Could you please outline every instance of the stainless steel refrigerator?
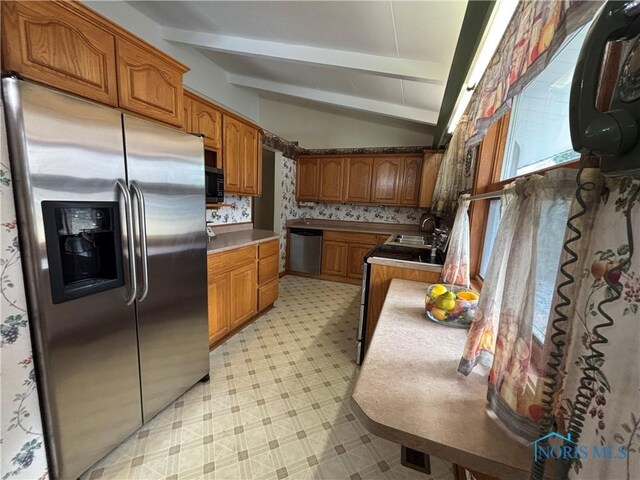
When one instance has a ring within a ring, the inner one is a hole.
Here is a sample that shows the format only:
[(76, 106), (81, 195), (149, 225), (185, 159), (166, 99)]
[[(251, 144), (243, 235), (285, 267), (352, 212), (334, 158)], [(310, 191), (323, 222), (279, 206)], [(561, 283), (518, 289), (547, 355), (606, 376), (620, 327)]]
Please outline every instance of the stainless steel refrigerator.
[(18, 214), (20, 238), (41, 403), (43, 409), (50, 470), (54, 478), (69, 479), (77, 477), (199, 380), (208, 378), (209, 367), (208, 348), (204, 164), (202, 139), (12, 77), (2, 79), (8, 139)]

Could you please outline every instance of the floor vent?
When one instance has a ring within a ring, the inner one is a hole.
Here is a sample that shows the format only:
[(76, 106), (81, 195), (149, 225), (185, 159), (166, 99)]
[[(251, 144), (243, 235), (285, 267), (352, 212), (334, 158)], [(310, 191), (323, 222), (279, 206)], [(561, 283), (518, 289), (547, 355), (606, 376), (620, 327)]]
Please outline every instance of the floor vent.
[(404, 466), (426, 474), (431, 474), (429, 455), (419, 451), (410, 448), (403, 445), (401, 448), (401, 464)]

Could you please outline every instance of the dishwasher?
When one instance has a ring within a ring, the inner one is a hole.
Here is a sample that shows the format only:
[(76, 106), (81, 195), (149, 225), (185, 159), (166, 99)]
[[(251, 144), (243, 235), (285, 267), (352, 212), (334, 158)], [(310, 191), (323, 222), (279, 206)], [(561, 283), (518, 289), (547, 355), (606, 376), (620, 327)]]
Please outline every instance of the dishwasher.
[(322, 241), (322, 230), (294, 228), (290, 230), (290, 240), (291, 244), (289, 250), (290, 254), (289, 267), (290, 271), (311, 274), (320, 275), (321, 271)]

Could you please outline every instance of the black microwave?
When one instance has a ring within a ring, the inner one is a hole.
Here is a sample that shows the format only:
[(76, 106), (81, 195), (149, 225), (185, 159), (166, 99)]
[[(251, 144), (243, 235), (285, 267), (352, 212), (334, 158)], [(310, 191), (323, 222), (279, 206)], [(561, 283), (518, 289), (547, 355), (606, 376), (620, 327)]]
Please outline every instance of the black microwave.
[(222, 203), (224, 200), (224, 177), (222, 169), (211, 167), (205, 167), (205, 179), (206, 199), (206, 203)]

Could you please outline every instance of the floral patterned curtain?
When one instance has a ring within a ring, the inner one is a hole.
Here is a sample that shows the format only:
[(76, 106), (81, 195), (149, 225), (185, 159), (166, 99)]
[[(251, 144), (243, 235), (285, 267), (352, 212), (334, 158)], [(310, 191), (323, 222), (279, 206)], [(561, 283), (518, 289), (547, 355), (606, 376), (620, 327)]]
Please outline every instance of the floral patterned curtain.
[[(640, 236), (640, 177), (608, 178), (594, 206), (586, 199), (586, 215), (571, 222), (574, 231), (568, 230), (568, 247), (573, 253), (565, 251), (561, 263), (566, 274), (559, 274), (557, 291), (562, 294), (556, 295), (548, 335), (568, 345), (559, 370), (558, 387), (552, 391), (556, 431), (564, 435), (570, 433), (572, 441), (582, 445), (611, 448), (616, 455), (622, 447), (626, 452), (626, 458), (603, 460), (593, 456), (563, 463), (564, 471), (560, 478), (566, 478), (572, 466), (574, 479), (640, 479), (640, 364), (640, 258), (637, 254), (637, 240)], [(581, 195), (590, 195), (589, 189), (583, 189)], [(548, 349), (555, 351), (555, 346), (550, 342)]]
[(520, 2), (506, 31), (486, 71), (475, 90), (467, 113), (470, 119), (469, 125), (464, 127), (466, 146), (478, 144), (486, 134), (486, 130), (510, 108), (510, 100), (544, 69), (567, 37), (570, 34), (593, 18), (604, 1), (581, 1), (577, 0), (555, 1), (533, 1), (528, 0)]
[(442, 283), (460, 285), (467, 287), (470, 285), (469, 268), (469, 255), (470, 231), (468, 210), (470, 204), (469, 195), (465, 194), (460, 197), (459, 204), (450, 237), (446, 260), (442, 272)]
[(433, 194), (431, 212), (441, 215), (453, 215), (458, 205), (458, 199), (461, 193), (470, 192), (472, 187), (474, 170), (473, 152), (467, 152), (464, 146), (466, 131), (467, 117), (463, 116), (444, 154), (438, 174)]
[[(467, 376), (478, 362), (490, 365), (488, 399), (490, 412), (513, 434), (527, 442), (535, 440), (539, 431), (542, 412), (543, 370), (544, 362), (532, 354), (544, 332), (554, 291), (554, 281), (560, 260), (566, 221), (571, 207), (575, 185), (576, 169), (556, 169), (543, 176), (535, 175), (517, 180), (507, 190), (503, 214), (479, 300), (478, 311), (470, 330), (458, 371)], [(597, 170), (589, 169), (588, 174), (597, 176)]]

